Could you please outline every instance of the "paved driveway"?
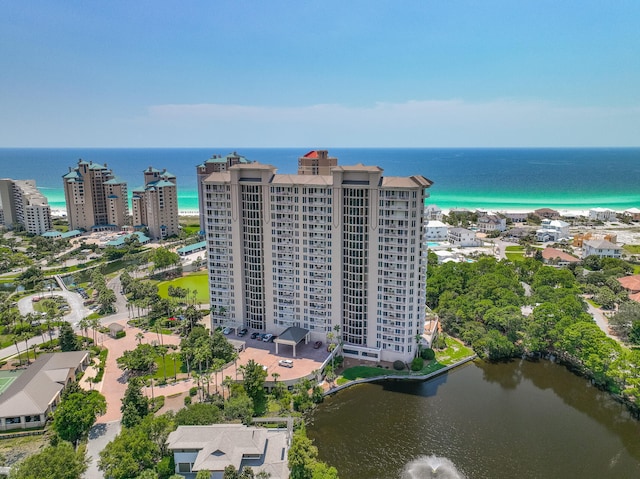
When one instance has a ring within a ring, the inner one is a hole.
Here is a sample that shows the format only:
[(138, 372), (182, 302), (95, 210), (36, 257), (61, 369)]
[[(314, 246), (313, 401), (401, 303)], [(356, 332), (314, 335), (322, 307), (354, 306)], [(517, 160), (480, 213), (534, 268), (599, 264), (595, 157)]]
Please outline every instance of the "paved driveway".
[[(70, 310), (69, 314), (63, 316), (62, 319), (73, 324), (79, 321), (93, 312), (83, 305), (83, 298), (77, 293), (65, 290), (61, 291), (56, 290), (52, 292), (54, 296), (63, 296), (70, 306)], [(37, 297), (46, 298), (51, 295), (48, 293), (41, 293), (39, 294), (35, 294), (22, 298), (18, 302), (18, 307), (21, 315), (25, 315), (34, 312), (32, 298)]]
[(111, 422), (96, 424), (91, 429), (89, 433), (89, 439), (87, 445), (87, 457), (89, 461), (89, 466), (83, 477), (86, 479), (104, 479), (103, 473), (98, 468), (99, 453), (105, 448), (108, 443), (114, 439), (121, 429), (120, 420)]

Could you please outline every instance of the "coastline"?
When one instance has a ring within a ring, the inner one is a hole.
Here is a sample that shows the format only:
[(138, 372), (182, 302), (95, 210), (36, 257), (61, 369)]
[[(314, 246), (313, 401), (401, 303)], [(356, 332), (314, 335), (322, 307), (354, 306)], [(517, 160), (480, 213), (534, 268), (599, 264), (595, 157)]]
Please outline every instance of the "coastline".
[[(531, 213), (538, 208), (484, 208), (471, 206), (466, 208), (441, 208), (443, 214), (448, 215), (452, 211), (468, 210), (471, 211), (481, 210), (496, 213)], [(556, 210), (563, 217), (575, 218), (576, 217), (588, 217), (589, 213), (589, 209), (557, 209), (552, 206), (547, 207)], [(191, 208), (179, 208), (178, 215), (181, 217), (201, 216), (199, 210)], [(66, 209), (58, 207), (51, 207), (51, 214), (53, 218), (65, 218), (67, 214)], [(612, 208), (608, 208), (620, 214), (626, 211)], [(428, 203), (431, 204), (438, 205), (433, 203)], [(545, 208), (544, 206), (540, 208)]]

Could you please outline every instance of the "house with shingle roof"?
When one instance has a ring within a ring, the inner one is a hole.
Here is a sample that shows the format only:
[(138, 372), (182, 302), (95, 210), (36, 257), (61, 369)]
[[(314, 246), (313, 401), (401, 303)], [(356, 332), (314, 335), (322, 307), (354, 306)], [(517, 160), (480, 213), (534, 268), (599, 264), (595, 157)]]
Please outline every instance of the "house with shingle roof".
[(542, 252), (542, 256), (545, 263), (555, 265), (560, 267), (570, 265), (568, 264), (577, 263), (581, 261), (580, 259), (565, 252), (561, 250), (555, 248), (547, 247)]
[(49, 415), (53, 412), (60, 401), (62, 391), (67, 384), (75, 381), (76, 374), (84, 370), (89, 361), (89, 351), (75, 351), (73, 352), (49, 353), (40, 355), (33, 364), (10, 384), (6, 391), (0, 395), (0, 431), (31, 428), (43, 427)]
[(629, 299), (634, 300), (632, 301), (640, 302), (640, 275), (635, 275), (631, 276), (627, 276), (616, 279), (621, 285), (625, 289), (629, 292)]
[(619, 246), (609, 241), (602, 239), (595, 239), (597, 240), (584, 241), (583, 246), (582, 257), (583, 259), (589, 256), (594, 255), (603, 258), (621, 258), (622, 248)]
[(180, 426), (167, 437), (168, 449), (174, 453), (175, 472), (189, 479), (194, 479), (198, 471), (209, 471), (212, 479), (223, 479), (225, 468), (232, 465), (239, 473), (246, 467), (251, 467), (256, 474), (264, 471), (272, 479), (287, 479), (289, 475), (287, 455), (290, 443), (289, 432), (285, 429), (275, 429), (234, 424), (215, 424), (203, 426)]

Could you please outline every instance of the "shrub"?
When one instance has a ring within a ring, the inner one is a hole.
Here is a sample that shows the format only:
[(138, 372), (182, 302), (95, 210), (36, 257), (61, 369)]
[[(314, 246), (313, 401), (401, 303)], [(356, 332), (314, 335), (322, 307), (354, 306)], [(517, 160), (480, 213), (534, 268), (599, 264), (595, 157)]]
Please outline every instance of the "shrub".
[(115, 339), (120, 339), (126, 336), (126, 332), (123, 330), (119, 331), (118, 331), (115, 336)]
[(196, 396), (198, 391), (198, 388), (194, 386), (189, 389), (189, 396)]
[(422, 359), (427, 360), (431, 360), (435, 359), (435, 353), (433, 349), (429, 348), (425, 349), (424, 348), (421, 352), (421, 355)]
[(192, 400), (191, 396), (185, 396), (184, 401), (184, 405), (187, 406), (191, 405), (192, 401)]
[(397, 360), (393, 362), (393, 368), (398, 371), (403, 371), (401, 370), (405, 369), (405, 365), (403, 361)]
[(415, 357), (412, 361), (411, 366), (411, 370), (414, 371), (419, 371), (423, 368), (424, 364), (424, 360), (420, 357)]
[(151, 403), (150, 406), (151, 411), (155, 413), (163, 407), (165, 403), (165, 396), (161, 395), (160, 396), (156, 396)]

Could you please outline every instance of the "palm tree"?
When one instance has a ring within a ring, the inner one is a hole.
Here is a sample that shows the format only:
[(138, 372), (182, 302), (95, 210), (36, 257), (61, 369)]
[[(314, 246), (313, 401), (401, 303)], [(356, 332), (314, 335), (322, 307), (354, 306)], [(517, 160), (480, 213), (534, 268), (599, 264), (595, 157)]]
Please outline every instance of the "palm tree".
[(142, 332), (138, 332), (135, 336), (136, 339), (136, 341), (137, 339), (139, 346), (144, 338), (144, 334)]
[(96, 345), (97, 334), (97, 330), (99, 329), (101, 323), (99, 318), (94, 317), (89, 320), (91, 328), (92, 328), (93, 332), (93, 337), (94, 345)]
[[(20, 339), (23, 339), (25, 342), (26, 349), (27, 363), (28, 364), (30, 359), (29, 356), (29, 350), (28, 339), (30, 339), (30, 337), (28, 333), (26, 332), (24, 332), (20, 334)], [(35, 359), (35, 349), (34, 351), (34, 361)]]
[(84, 337), (85, 349), (87, 346), (89, 337), (88, 336), (88, 330), (90, 326), (90, 320), (86, 317), (79, 322), (79, 328), (83, 330), (84, 332)]
[(177, 381), (177, 359), (179, 358), (179, 354), (175, 352), (171, 353), (170, 352), (170, 357), (173, 361), (174, 365), (174, 381)]
[(21, 354), (19, 350), (18, 344), (18, 340), (20, 339), (18, 335), (13, 335), (13, 338), (12, 338), (17, 351), (19, 362), (20, 367), (22, 365), (22, 361)]

